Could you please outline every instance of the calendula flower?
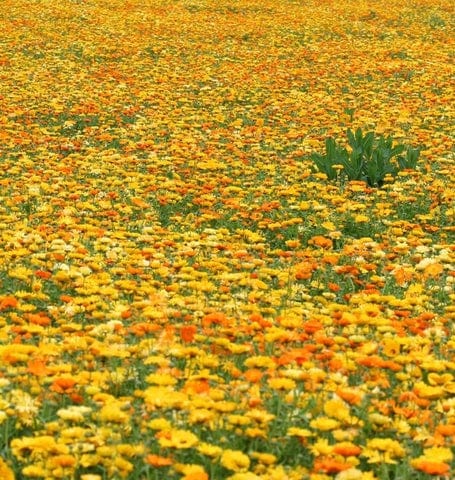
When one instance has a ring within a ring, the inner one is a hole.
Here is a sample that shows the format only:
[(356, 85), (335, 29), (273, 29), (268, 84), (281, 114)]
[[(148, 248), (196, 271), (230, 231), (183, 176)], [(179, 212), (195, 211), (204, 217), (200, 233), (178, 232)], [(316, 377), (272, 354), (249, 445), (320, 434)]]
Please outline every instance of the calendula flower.
[(92, 410), (90, 407), (74, 405), (64, 408), (57, 410), (57, 415), (64, 420), (76, 422), (80, 422), (84, 421), (86, 417)]
[(168, 448), (185, 449), (190, 448), (196, 445), (199, 441), (198, 437), (191, 432), (186, 430), (175, 429), (167, 431), (162, 431), (156, 434), (160, 445), (163, 447)]
[(98, 414), (99, 419), (104, 422), (122, 423), (126, 423), (130, 419), (130, 415), (123, 410), (123, 405), (116, 403), (111, 404), (107, 404), (103, 406)]
[(1, 457), (0, 458), (0, 478), (3, 480), (15, 480), (15, 476), (13, 471)]
[(269, 453), (255, 452), (251, 452), (250, 457), (255, 459), (259, 462), (265, 465), (271, 465), (277, 462), (277, 457), (274, 455)]
[(375, 475), (371, 472), (366, 472), (353, 467), (340, 472), (335, 476), (335, 480), (376, 480)]
[(440, 461), (431, 460), (424, 456), (418, 458), (410, 460), (410, 465), (415, 469), (430, 475), (444, 476), (450, 473), (450, 465), (444, 462)]
[(406, 453), (405, 449), (401, 445), (398, 441), (388, 438), (374, 438), (367, 441), (366, 447), (362, 450), (361, 456), (367, 457), (369, 463), (383, 463), (396, 464), (398, 459), (404, 457)]
[(296, 382), (293, 380), (289, 378), (272, 378), (268, 380), (268, 385), (274, 390), (292, 390), (296, 388)]
[(315, 419), (311, 420), (310, 425), (313, 428), (317, 430), (326, 431), (334, 430), (340, 426), (340, 422), (337, 420), (327, 417), (323, 416)]
[(235, 472), (239, 472), (244, 471), (248, 469), (250, 465), (250, 458), (241, 451), (228, 449), (224, 450), (220, 458), (220, 464), (224, 467), (230, 470)]
[(197, 446), (197, 450), (202, 454), (207, 456), (213, 458), (220, 456), (222, 452), (222, 448), (215, 445), (203, 442)]

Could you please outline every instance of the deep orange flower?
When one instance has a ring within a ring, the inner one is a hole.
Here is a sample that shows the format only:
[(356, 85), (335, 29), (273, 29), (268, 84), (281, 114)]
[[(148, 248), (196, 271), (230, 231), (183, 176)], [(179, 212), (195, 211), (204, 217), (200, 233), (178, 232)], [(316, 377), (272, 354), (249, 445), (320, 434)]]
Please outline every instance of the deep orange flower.
[(321, 458), (315, 460), (314, 465), (314, 472), (323, 472), (328, 474), (337, 473), (344, 470), (351, 468), (351, 466), (343, 462), (330, 458)]
[(36, 276), (42, 279), (49, 279), (52, 275), (52, 273), (48, 271), (42, 270), (36, 270), (35, 273)]
[(73, 378), (65, 377), (59, 377), (55, 379), (50, 388), (53, 391), (59, 393), (70, 393), (77, 382)]
[(47, 326), (51, 324), (51, 319), (46, 315), (41, 312), (36, 314), (30, 313), (29, 312), (26, 316), (30, 323), (37, 325), (43, 326)]
[(194, 325), (185, 325), (180, 328), (180, 335), (183, 341), (183, 342), (188, 343), (192, 342), (197, 331), (197, 327)]
[(422, 459), (417, 459), (411, 462), (411, 463), (414, 468), (430, 475), (444, 475), (449, 473), (451, 467), (447, 463)]
[(436, 427), (436, 431), (443, 436), (455, 436), (455, 425), (449, 424), (441, 424)]
[(173, 462), (171, 458), (161, 456), (154, 454), (148, 454), (145, 458), (145, 462), (155, 467), (161, 467), (168, 466), (172, 465)]
[(202, 319), (202, 323), (203, 327), (209, 327), (213, 324), (222, 325), (227, 325), (228, 321), (228, 320), (225, 314), (220, 312), (214, 312), (212, 313), (206, 314)]
[(339, 455), (341, 455), (345, 457), (354, 456), (359, 456), (362, 451), (362, 450), (359, 446), (351, 444), (345, 443), (341, 443), (343, 444), (336, 445), (334, 446), (333, 451), (335, 453)]
[(0, 301), (0, 311), (9, 308), (16, 308), (18, 303), (18, 300), (13, 296), (4, 296)]
[(323, 329), (323, 324), (317, 320), (311, 319), (313, 320), (304, 321), (303, 324), (303, 328), (306, 333), (308, 333), (312, 334), (322, 329)]

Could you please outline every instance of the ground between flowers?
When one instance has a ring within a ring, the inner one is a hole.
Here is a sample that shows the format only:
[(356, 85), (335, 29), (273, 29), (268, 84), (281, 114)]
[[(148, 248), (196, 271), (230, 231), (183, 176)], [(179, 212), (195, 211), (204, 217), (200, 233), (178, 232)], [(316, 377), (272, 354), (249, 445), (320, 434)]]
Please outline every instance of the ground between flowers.
[[(183, 0), (67, 0), (4, 0), (0, 6), (0, 243), (0, 477), (6, 479), (48, 479), (323, 480), (453, 478), (455, 431), (455, 285), (453, 114), (453, 4), (440, 0), (399, 1)], [(423, 146), (420, 165), (377, 189), (341, 178), (331, 182), (313, 170), (308, 155), (322, 149), (326, 136), (344, 138), (346, 129), (359, 127), (393, 136), (403, 143)]]

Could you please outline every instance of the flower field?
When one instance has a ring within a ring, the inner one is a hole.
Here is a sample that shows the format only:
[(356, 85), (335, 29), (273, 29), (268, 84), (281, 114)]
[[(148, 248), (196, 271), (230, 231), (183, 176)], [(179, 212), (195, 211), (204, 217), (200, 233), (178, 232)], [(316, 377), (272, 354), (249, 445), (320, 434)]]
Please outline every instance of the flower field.
[[(451, 1), (254, 0), (2, 0), (0, 12), (0, 479), (130, 480), (414, 480), (455, 478), (455, 304), (454, 9)], [(329, 136), (348, 148), (347, 129), (384, 135), (421, 152), (415, 168), (400, 168), (374, 184), (347, 178), (335, 162), (332, 179), (316, 168), (311, 156), (322, 152)]]

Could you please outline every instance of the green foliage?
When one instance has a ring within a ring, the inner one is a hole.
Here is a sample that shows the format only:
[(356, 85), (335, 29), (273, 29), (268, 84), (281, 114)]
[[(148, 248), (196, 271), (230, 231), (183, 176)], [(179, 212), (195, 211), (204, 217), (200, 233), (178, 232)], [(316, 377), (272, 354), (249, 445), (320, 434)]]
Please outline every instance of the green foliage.
[(394, 144), (393, 137), (381, 135), (376, 136), (374, 132), (363, 133), (360, 127), (354, 132), (347, 129), (347, 139), (350, 150), (338, 144), (334, 138), (327, 138), (325, 142), (325, 154), (315, 153), (310, 156), (319, 172), (325, 173), (330, 181), (344, 176), (349, 180), (363, 180), (371, 186), (378, 187), (382, 186), (387, 176), (395, 177), (401, 169), (415, 169), (420, 155), (420, 149), (400, 144)]

